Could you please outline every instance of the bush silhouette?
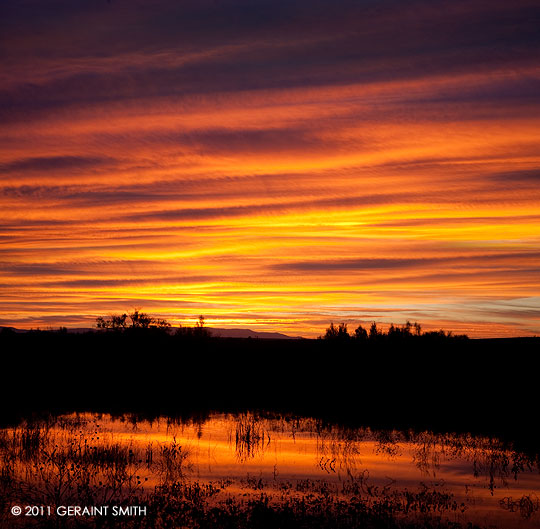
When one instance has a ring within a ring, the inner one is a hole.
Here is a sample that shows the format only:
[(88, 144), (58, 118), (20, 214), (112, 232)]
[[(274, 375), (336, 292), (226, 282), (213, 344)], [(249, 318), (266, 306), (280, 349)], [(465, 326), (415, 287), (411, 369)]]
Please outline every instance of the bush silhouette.
[(170, 324), (164, 319), (160, 319), (154, 318), (136, 309), (132, 313), (119, 315), (113, 315), (109, 318), (99, 317), (96, 318), (96, 324), (97, 328), (106, 329), (122, 330), (125, 329), (146, 329), (150, 328), (165, 329), (170, 328)]

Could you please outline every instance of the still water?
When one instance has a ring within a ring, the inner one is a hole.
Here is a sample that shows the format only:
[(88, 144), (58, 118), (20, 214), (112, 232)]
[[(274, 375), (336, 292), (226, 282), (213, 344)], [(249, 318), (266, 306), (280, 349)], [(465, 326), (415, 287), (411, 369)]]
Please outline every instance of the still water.
[(149, 420), (93, 414), (66, 415), (39, 425), (25, 425), (0, 431), (0, 495), (7, 504), (24, 501), (47, 505), (51, 503), (80, 503), (83, 495), (93, 490), (92, 502), (109, 501), (129, 493), (144, 500), (145, 494), (167, 483), (186, 482), (217, 485), (219, 491), (212, 500), (256, 497), (263, 492), (276, 502), (285, 496), (318, 495), (343, 499), (360, 498), (373, 505), (382, 500), (398, 505), (397, 517), (418, 513), (465, 524), (472, 522), (484, 527), (511, 529), (539, 528), (540, 467), (538, 459), (509, 449), (496, 440), (468, 435), (375, 431), (368, 429), (348, 429), (325, 425), (314, 419), (300, 418), (215, 414), (200, 420), (173, 421), (168, 419)]

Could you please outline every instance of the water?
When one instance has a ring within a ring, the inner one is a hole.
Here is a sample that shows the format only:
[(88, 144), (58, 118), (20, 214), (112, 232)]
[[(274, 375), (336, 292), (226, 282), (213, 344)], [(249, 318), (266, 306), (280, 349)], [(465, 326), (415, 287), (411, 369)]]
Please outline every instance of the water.
[(366, 508), (377, 509), (383, 505), (393, 517), (418, 519), (427, 517), (466, 524), (470, 521), (481, 526), (514, 529), (539, 528), (540, 469), (538, 459), (508, 449), (496, 440), (465, 435), (400, 432), (380, 432), (367, 429), (349, 429), (327, 426), (316, 420), (281, 417), (259, 417), (251, 414), (229, 415), (216, 414), (199, 421), (138, 420), (128, 417), (116, 418), (106, 415), (85, 414), (64, 416), (40, 425), (5, 429), (0, 432), (0, 497), (4, 498), (4, 523), (15, 523), (5, 511), (12, 504), (71, 505), (118, 503), (128, 498), (144, 504), (150, 495), (178, 483), (213, 487), (206, 499), (213, 506), (232, 499), (245, 505), (251, 498), (260, 498), (262, 493), (274, 504), (285, 501), (300, 501), (301, 497), (322, 498), (326, 501), (361, 501)]

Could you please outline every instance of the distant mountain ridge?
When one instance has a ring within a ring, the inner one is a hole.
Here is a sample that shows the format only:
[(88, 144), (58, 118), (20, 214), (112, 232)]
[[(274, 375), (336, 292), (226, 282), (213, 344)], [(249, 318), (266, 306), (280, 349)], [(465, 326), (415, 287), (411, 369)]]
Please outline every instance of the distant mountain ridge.
[(250, 329), (233, 329), (215, 328), (207, 327), (208, 331), (210, 331), (213, 336), (219, 337), (242, 338), (251, 338), (274, 339), (295, 339), (299, 337), (293, 337), (277, 332), (272, 332), (254, 331)]
[[(243, 329), (233, 328), (235, 329), (219, 328), (205, 327), (214, 337), (233, 338), (247, 338), (270, 339), (297, 339), (300, 337), (292, 337), (281, 333), (275, 332), (254, 331), (250, 329)], [(72, 333), (99, 332), (97, 328), (67, 328), (65, 332)], [(24, 333), (30, 331), (27, 329), (19, 329), (14, 327), (0, 326), (0, 332), (6, 330), (18, 333)], [(60, 329), (48, 327), (49, 328), (41, 328), (41, 330), (50, 331), (57, 331)], [(170, 330), (174, 332), (175, 328), (173, 326)]]

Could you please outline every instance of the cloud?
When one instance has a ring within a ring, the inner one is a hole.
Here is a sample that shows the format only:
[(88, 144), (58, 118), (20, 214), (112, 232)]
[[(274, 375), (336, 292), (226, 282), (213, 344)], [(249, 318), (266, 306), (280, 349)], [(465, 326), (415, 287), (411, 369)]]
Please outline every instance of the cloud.
[[(439, 279), (446, 277), (451, 273), (485, 274), (490, 267), (495, 273), (498, 268), (503, 268), (509, 273), (508, 267), (519, 262), (519, 267), (515, 272), (524, 274), (531, 271), (524, 268), (524, 263), (532, 261), (533, 262), (540, 260), (540, 252), (535, 251), (529, 252), (516, 252), (512, 253), (474, 254), (455, 256), (403, 258), (354, 258), (326, 260), (319, 260), (279, 263), (272, 265), (272, 269), (278, 271), (311, 272), (320, 273), (342, 271), (361, 271), (395, 269), (417, 269), (417, 275), (410, 278), (420, 280), (420, 270), (441, 267), (451, 267), (452, 272), (436, 276)], [(436, 277), (430, 274), (430, 278)], [(471, 272), (471, 268), (475, 270)]]
[(534, 169), (527, 169), (516, 171), (512, 171), (512, 170), (486, 175), (486, 178), (493, 181), (508, 184), (509, 186), (513, 186), (523, 184), (538, 185), (540, 182), (540, 168), (536, 168)]
[(315, 211), (318, 208), (344, 208), (353, 206), (372, 205), (390, 203), (404, 195), (391, 195), (381, 194), (379, 195), (355, 196), (327, 198), (315, 200), (303, 200), (268, 203), (257, 203), (245, 206), (187, 208), (156, 211), (125, 216), (122, 220), (131, 221), (175, 221), (235, 217), (265, 214), (275, 214), (287, 212), (311, 210)]
[[(114, 159), (107, 157), (77, 156), (71, 156), (66, 156), (33, 157), (20, 159), (5, 163), (0, 163), (0, 171), (7, 173), (27, 172), (76, 171), (84, 169), (100, 167), (114, 163)], [(26, 186), (19, 191), (22, 192), (31, 192), (30, 186)]]
[(316, 262), (309, 262), (311, 261), (293, 263), (277, 264), (273, 266), (273, 270), (304, 272), (328, 272), (344, 270), (357, 270), (398, 269), (422, 266), (428, 266), (436, 262), (440, 262), (440, 259), (429, 259), (425, 258), (413, 259), (408, 259), (400, 258), (396, 259), (384, 258), (372, 258), (370, 259), (346, 259), (330, 261)]

